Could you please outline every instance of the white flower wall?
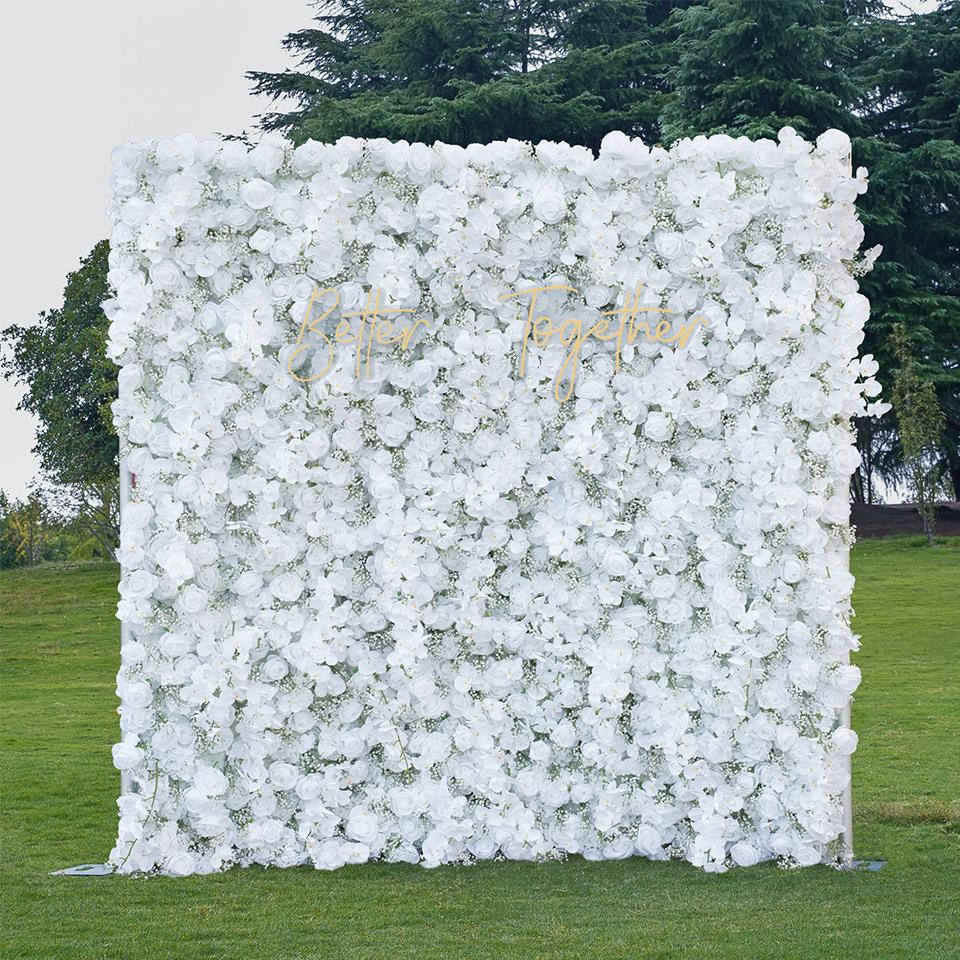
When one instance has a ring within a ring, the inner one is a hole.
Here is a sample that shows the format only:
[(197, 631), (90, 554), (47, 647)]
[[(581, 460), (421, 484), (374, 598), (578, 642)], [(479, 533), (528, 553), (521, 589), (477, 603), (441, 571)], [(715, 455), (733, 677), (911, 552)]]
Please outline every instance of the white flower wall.
[[(112, 862), (123, 872), (205, 873), (238, 864), (337, 866), (377, 858), (433, 865), (496, 857), (681, 858), (712, 871), (775, 858), (786, 865), (819, 863), (837, 849), (848, 760), (857, 738), (839, 719), (860, 675), (849, 663), (848, 478), (858, 461), (848, 423), (879, 393), (871, 358), (856, 358), (869, 308), (855, 281), (877, 253), (857, 257), (863, 233), (852, 206), (867, 176), (850, 177), (848, 137), (830, 130), (812, 145), (785, 127), (777, 142), (702, 136), (664, 149), (611, 133), (597, 156), (567, 144), (504, 142), (462, 148), (343, 138), (334, 145), (173, 140), (131, 144), (115, 150), (109, 350), (121, 367), (115, 418), (134, 487), (123, 519), (119, 616), (129, 628), (118, 679), (122, 734), (113, 756), (127, 783)], [(592, 323), (636, 297), (634, 320), (702, 318), (687, 343), (586, 337), (561, 383), (572, 344), (525, 337), (532, 288), (547, 287), (534, 312)], [(333, 336), (343, 315), (362, 311), (373, 290), (405, 322), (423, 321), (405, 344), (372, 337), (359, 347)]]

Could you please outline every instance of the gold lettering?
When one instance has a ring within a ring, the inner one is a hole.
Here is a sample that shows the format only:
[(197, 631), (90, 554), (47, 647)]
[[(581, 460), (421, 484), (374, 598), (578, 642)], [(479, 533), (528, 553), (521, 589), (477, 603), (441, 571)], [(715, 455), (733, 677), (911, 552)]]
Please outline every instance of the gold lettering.
[[(699, 315), (676, 325), (664, 315), (652, 323), (639, 318), (644, 313), (669, 314), (675, 312), (667, 308), (640, 305), (643, 284), (626, 295), (622, 306), (600, 313), (600, 318), (589, 327), (580, 318), (570, 317), (558, 322), (546, 314), (536, 314), (540, 294), (551, 291), (577, 292), (576, 288), (563, 284), (553, 284), (514, 291), (505, 295), (500, 300), (528, 297), (518, 368), (521, 377), (525, 375), (528, 346), (546, 350), (556, 338), (566, 349), (554, 382), (554, 396), (561, 403), (570, 398), (574, 391), (584, 344), (592, 338), (602, 343), (615, 342), (615, 369), (619, 370), (624, 341), (632, 346), (642, 334), (646, 341), (686, 347), (699, 325), (708, 326), (710, 321)], [(421, 318), (401, 327), (387, 316), (413, 312), (413, 308), (382, 308), (381, 291), (379, 287), (369, 289), (362, 310), (341, 314), (330, 339), (320, 327), (339, 305), (341, 296), (335, 288), (314, 288), (288, 364), (288, 372), (299, 382), (310, 382), (324, 377), (333, 366), (335, 345), (352, 345), (355, 349), (355, 373), (359, 379), (363, 370), (369, 376), (372, 369), (374, 343), (384, 346), (399, 345), (401, 350), (409, 349), (414, 334), (421, 326), (429, 327), (429, 322)], [(293, 369), (293, 362), (305, 351), (319, 344), (305, 343), (307, 333), (317, 334), (329, 353), (324, 371), (309, 377), (300, 377)], [(317, 316), (313, 316), (314, 305), (328, 294), (333, 294), (333, 303)], [(360, 318), (357, 330), (350, 323), (352, 318)]]
[(564, 290), (570, 292), (576, 292), (576, 288), (565, 285), (550, 285), (541, 287), (536, 287), (515, 291), (502, 296), (501, 300), (524, 296), (530, 294), (530, 302), (522, 338), (521, 356), (519, 366), (519, 373), (522, 378), (525, 374), (527, 344), (531, 333), (537, 298), (540, 293), (555, 290)]
[[(288, 372), (297, 380), (301, 382), (310, 382), (324, 377), (333, 364), (334, 352), (333, 344), (319, 328), (319, 324), (333, 311), (339, 302), (339, 292), (334, 288), (325, 288), (321, 290), (315, 288), (308, 303), (307, 309), (304, 320), (301, 325), (296, 343), (296, 349), (292, 352), (288, 361)], [(327, 364), (321, 373), (307, 378), (300, 377), (292, 368), (292, 364), (298, 355), (312, 346), (302, 343), (307, 330), (316, 334), (326, 343), (329, 350), (329, 356)], [(332, 292), (334, 296), (334, 303), (322, 314), (316, 318), (311, 318), (313, 306), (316, 299)]]

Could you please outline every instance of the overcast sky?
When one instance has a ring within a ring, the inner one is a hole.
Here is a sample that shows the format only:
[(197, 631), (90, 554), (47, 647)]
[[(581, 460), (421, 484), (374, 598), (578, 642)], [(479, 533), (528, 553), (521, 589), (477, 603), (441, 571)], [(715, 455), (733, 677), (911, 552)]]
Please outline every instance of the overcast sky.
[[(57, 0), (4, 3), (0, 15), (0, 207), (0, 326), (31, 322), (41, 310), (61, 304), (65, 276), (109, 229), (106, 213), (111, 148), (131, 139), (174, 136), (185, 131), (201, 136), (252, 129), (254, 116), (268, 108), (268, 100), (251, 97), (244, 73), (250, 69), (280, 70), (292, 63), (280, 44), (287, 32), (309, 25), (311, 12), (306, 0), (233, 0), (98, 0), (78, 3)], [(15, 409), (20, 392), (0, 377), (0, 487), (14, 497), (22, 496), (38, 468), (30, 451), (34, 441), (33, 418)]]

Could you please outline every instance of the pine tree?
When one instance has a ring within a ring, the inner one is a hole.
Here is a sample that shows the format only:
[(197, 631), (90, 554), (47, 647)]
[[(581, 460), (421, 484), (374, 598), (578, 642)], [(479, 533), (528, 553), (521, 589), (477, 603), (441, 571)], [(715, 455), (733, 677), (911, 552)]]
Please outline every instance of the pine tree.
[[(864, 348), (881, 362), (881, 379), (889, 385), (899, 362), (892, 348), (894, 328), (904, 327), (916, 358), (917, 374), (933, 384), (946, 419), (937, 459), (937, 471), (952, 484), (954, 497), (960, 498), (960, 138), (960, 4), (951, 0), (928, 14), (874, 21), (864, 41), (865, 53), (855, 75), (863, 94), (857, 110), (865, 122), (865, 136), (854, 142), (854, 158), (870, 170), (871, 187), (858, 206), (866, 229), (866, 245), (882, 244), (884, 250), (874, 269), (861, 283), (872, 304)], [(894, 473), (900, 463), (894, 456), (891, 463)]]
[(597, 147), (604, 134), (617, 128), (655, 142), (669, 51), (662, 41), (662, 26), (671, 10), (689, 3), (664, 0), (508, 0), (504, 2), (436, 0), (318, 0), (315, 27), (290, 34), (283, 44), (300, 57), (303, 71), (278, 74), (251, 71), (255, 92), (296, 101), (298, 108), (265, 116), (264, 127), (284, 131), (295, 143), (312, 138), (326, 142), (347, 135), (465, 144), (512, 137), (535, 142), (544, 138)]
[(849, 109), (858, 92), (848, 72), (852, 56), (851, 37), (864, 13), (864, 6), (817, 0), (792, 0), (787, 4), (764, 0), (710, 0), (673, 16), (676, 62), (669, 75), (672, 93), (663, 112), (663, 131), (669, 142), (690, 135), (719, 133), (775, 138), (779, 129), (788, 124), (810, 140), (831, 127), (853, 133), (857, 124)]

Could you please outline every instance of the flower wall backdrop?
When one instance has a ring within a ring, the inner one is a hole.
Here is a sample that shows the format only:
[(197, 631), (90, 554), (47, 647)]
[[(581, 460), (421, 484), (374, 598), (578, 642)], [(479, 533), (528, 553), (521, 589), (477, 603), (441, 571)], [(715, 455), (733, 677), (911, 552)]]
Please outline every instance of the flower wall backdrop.
[(236, 864), (336, 866), (376, 858), (433, 864), (498, 857), (681, 858), (712, 871), (772, 859), (805, 866), (832, 856), (843, 824), (841, 798), (856, 737), (839, 719), (860, 675), (849, 663), (848, 477), (858, 463), (848, 419), (878, 407), (873, 359), (856, 357), (869, 307), (855, 280), (878, 252), (857, 256), (863, 234), (852, 203), (866, 188), (866, 170), (850, 176), (848, 137), (830, 130), (812, 145), (785, 127), (777, 142), (720, 136), (681, 141), (669, 150), (611, 133), (597, 156), (568, 144), (503, 142), (465, 148), (344, 138), (333, 145), (172, 140), (125, 145), (115, 150), (109, 353), (121, 366), (115, 418), (134, 488), (122, 521), (120, 617), (129, 628), (118, 679), (122, 735), (113, 756), (127, 783), (112, 862), (123, 872), (208, 873)]

